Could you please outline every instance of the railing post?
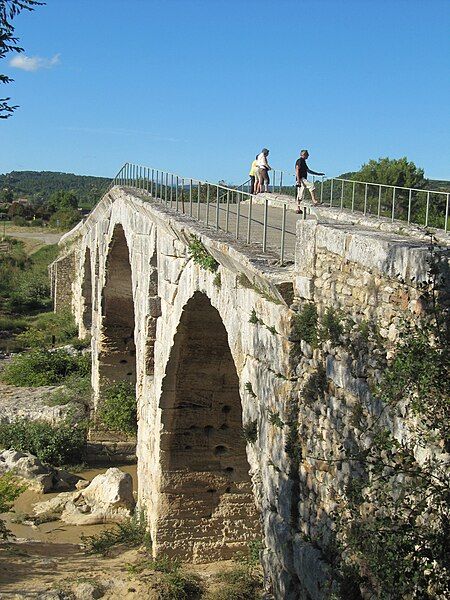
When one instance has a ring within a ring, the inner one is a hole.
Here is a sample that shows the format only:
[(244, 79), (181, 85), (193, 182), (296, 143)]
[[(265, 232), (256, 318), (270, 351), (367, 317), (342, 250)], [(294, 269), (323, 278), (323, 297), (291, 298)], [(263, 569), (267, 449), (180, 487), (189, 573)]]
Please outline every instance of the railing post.
[(263, 252), (266, 252), (267, 240), (268, 215), (268, 200), (269, 199), (265, 198), (264, 203), (264, 211), (263, 232)]
[(250, 198), (249, 206), (248, 211), (248, 215), (247, 234), (247, 244), (250, 244), (251, 236), (251, 227), (252, 213), (252, 209), (253, 195), (251, 195)]
[(342, 180), (341, 185), (341, 210), (343, 209), (344, 195), (344, 180)]
[(179, 209), (179, 178), (180, 177), (176, 176), (176, 186), (175, 207), (178, 212)]
[(396, 187), (393, 187), (392, 204), (392, 210), (391, 221), (393, 222), (395, 218), (395, 207), (396, 191)]
[(165, 176), (165, 203), (167, 207), (168, 201), (168, 181), (169, 175), (166, 171)]
[(411, 217), (412, 198), (412, 189), (409, 190), (408, 205), (408, 216), (407, 221), (409, 225)]
[(197, 220), (200, 221), (200, 202), (201, 188), (201, 184), (202, 183), (198, 182), (198, 189), (197, 208)]
[(281, 195), (282, 191), (283, 176), (283, 172), (281, 170), (280, 175), (280, 183), (279, 192)]
[(428, 190), (427, 195), (426, 213), (425, 223), (425, 227), (429, 226), (428, 225), (429, 213), (429, 207), (430, 193)]
[(209, 183), (207, 183), (206, 200), (206, 223), (207, 227), (209, 223), (209, 212), (210, 194), (210, 187)]
[(378, 217), (380, 217), (381, 213), (381, 199), (382, 187), (383, 186), (379, 185), (379, 189), (378, 204)]
[(321, 182), (320, 199), (321, 204), (323, 201), (323, 190), (324, 182), (324, 178), (322, 175)]
[(220, 187), (216, 186), (216, 226), (216, 230), (219, 230), (219, 188)]
[(240, 192), (236, 192), (236, 201), (237, 199), (236, 208), (236, 239), (239, 239), (240, 216)]
[(333, 193), (334, 180), (335, 179), (331, 178), (331, 182), (330, 197), (330, 207), (332, 207)]
[(183, 214), (185, 214), (184, 199), (184, 178), (181, 178), (181, 209)]
[(285, 240), (286, 218), (287, 209), (287, 205), (285, 203), (283, 204), (282, 215), (281, 240), (280, 257), (281, 266), (282, 264), (283, 266), (284, 260)]
[(171, 179), (170, 196), (170, 208), (172, 208), (173, 198), (173, 190), (174, 180), (174, 176), (175, 175), (171, 174)]
[(448, 229), (449, 208), (450, 198), (450, 194), (447, 194), (446, 207), (445, 216), (445, 220), (444, 229), (446, 233)]
[(150, 189), (150, 193), (153, 198), (154, 192), (154, 170), (152, 167), (151, 174)]
[(225, 229), (227, 234), (229, 231), (229, 219), (230, 201), (230, 191), (227, 191), (226, 213), (226, 227)]
[(351, 209), (352, 213), (354, 211), (355, 193), (355, 187), (356, 183), (354, 180), (352, 187), (352, 198)]
[(368, 189), (368, 185), (366, 182), (365, 187), (364, 204), (364, 213), (362, 214), (366, 215), (367, 209), (367, 201)]
[(193, 209), (192, 202), (192, 179), (190, 179), (189, 182), (189, 214), (192, 218)]

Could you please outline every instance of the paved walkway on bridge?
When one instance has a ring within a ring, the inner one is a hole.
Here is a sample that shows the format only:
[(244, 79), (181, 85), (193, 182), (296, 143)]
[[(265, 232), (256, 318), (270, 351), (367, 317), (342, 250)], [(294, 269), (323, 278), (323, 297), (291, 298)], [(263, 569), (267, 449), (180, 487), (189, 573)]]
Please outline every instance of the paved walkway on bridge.
[[(282, 254), (281, 248), (283, 235), (283, 213), (285, 213), (284, 242), (284, 261), (290, 262), (295, 259), (296, 223), (301, 218), (314, 218), (311, 214), (296, 215), (296, 203), (293, 197), (274, 194), (260, 194), (251, 206), (248, 201), (237, 204), (219, 203), (219, 211), (216, 203), (210, 202), (209, 207), (203, 202), (190, 204), (186, 197), (183, 204), (179, 198), (178, 204), (178, 212), (193, 218), (215, 229), (218, 223), (218, 229), (243, 242), (247, 242), (250, 215), (250, 245), (261, 254), (262, 249), (264, 230), (264, 200), (268, 198), (266, 247), (268, 251), (280, 258)], [(149, 200), (149, 194), (135, 188), (126, 188), (145, 200)], [(166, 205), (165, 201), (157, 200), (163, 205), (175, 211), (177, 210), (176, 204), (174, 200)], [(287, 204), (287, 210), (283, 212), (282, 203)], [(309, 205), (305, 206), (304, 213), (309, 212)]]

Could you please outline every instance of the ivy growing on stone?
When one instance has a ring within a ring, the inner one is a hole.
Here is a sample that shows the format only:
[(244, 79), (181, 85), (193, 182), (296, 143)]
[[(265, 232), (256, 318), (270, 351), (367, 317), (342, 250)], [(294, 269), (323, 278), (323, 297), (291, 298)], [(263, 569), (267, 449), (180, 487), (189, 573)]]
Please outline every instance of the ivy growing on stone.
[(293, 332), (295, 336), (309, 344), (314, 348), (316, 348), (318, 344), (318, 315), (316, 306), (310, 302), (309, 304), (305, 304), (294, 318), (293, 328)]
[(211, 272), (216, 272), (219, 266), (219, 264), (204, 246), (199, 237), (194, 234), (191, 234), (191, 240), (188, 246), (189, 252), (194, 262), (195, 263), (202, 267), (202, 268)]
[(256, 443), (258, 436), (258, 431), (257, 420), (253, 420), (247, 422), (243, 427), (243, 436), (247, 442), (252, 444)]
[[(450, 382), (449, 307), (441, 286), (442, 256), (433, 245), (431, 251), (429, 280), (422, 286), (422, 297), (428, 313), (419, 322), (404, 324), (396, 351), (375, 391), (392, 417), (411, 411), (417, 418), (413, 427), (400, 443), (379, 421), (370, 431), (372, 443), (357, 455), (347, 456), (353, 467), (362, 471), (362, 476), (351, 481), (336, 515), (337, 530), (342, 560), (340, 566), (342, 585), (348, 586), (349, 580), (345, 573), (352, 572), (356, 592), (363, 588), (372, 590), (377, 598), (398, 600), (406, 598), (430, 600), (450, 597), (450, 484), (448, 474), (448, 462), (450, 423)], [(348, 597), (342, 588), (341, 597)]]

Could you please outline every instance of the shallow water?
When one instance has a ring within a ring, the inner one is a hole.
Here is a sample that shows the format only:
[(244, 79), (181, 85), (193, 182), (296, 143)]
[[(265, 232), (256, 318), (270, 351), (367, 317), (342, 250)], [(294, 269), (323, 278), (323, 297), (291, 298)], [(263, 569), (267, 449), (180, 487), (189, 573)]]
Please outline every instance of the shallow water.
[[(49, 522), (37, 526), (13, 523), (12, 518), (26, 514), (33, 515), (33, 505), (38, 502), (50, 500), (60, 492), (43, 494), (32, 490), (26, 490), (14, 501), (14, 511), (1, 515), (8, 528), (17, 538), (59, 544), (79, 544), (82, 536), (92, 536), (112, 527), (112, 524), (87, 525), (69, 525), (59, 521)], [(107, 467), (89, 468), (76, 474), (83, 478), (90, 481), (97, 475), (105, 472)], [(136, 495), (137, 483), (137, 465), (115, 465), (122, 470), (130, 474), (133, 479), (133, 490)]]

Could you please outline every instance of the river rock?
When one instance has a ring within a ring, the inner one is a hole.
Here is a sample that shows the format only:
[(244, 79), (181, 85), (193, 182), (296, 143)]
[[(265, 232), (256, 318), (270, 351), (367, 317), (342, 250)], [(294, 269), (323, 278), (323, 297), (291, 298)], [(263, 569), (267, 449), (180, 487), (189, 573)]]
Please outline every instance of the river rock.
[(36, 487), (38, 491), (45, 493), (49, 491), (53, 488), (54, 480), (54, 474), (53, 469), (45, 465), (35, 456), (29, 453), (20, 452), (13, 449), (9, 449), (0, 453), (0, 474), (13, 471), (15, 475), (28, 481), (32, 487)]
[(56, 469), (43, 463), (35, 456), (30, 453), (21, 452), (13, 449), (9, 449), (0, 452), (0, 475), (8, 472), (12, 472), (19, 477), (27, 481), (31, 487), (41, 493), (46, 493), (52, 491), (65, 491), (73, 489), (77, 483), (81, 478), (62, 469)]
[(117, 468), (110, 468), (103, 474), (97, 475), (85, 489), (78, 489), (74, 492), (62, 493), (48, 501), (35, 504), (33, 509), (36, 515), (51, 514), (61, 514), (61, 520), (68, 524), (81, 525), (86, 525), (121, 521), (130, 516), (135, 505), (132, 489), (132, 479), (130, 475)]

